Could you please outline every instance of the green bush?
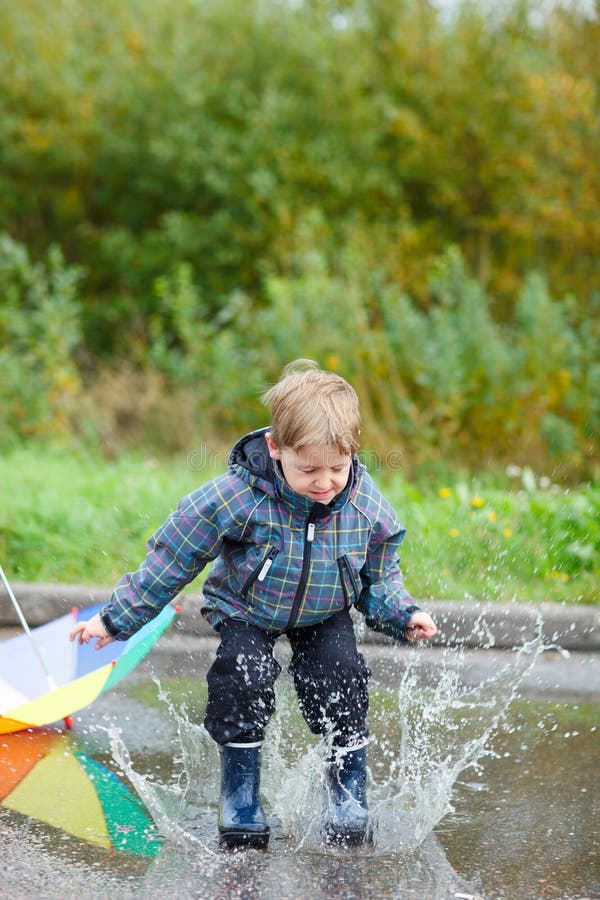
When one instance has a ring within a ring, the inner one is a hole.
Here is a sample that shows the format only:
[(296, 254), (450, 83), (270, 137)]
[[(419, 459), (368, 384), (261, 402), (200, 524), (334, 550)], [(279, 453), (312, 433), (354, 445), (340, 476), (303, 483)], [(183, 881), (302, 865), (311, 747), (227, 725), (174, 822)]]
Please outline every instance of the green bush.
[(75, 293), (82, 273), (77, 267), (67, 266), (58, 247), (51, 247), (44, 262), (33, 264), (26, 249), (6, 235), (0, 235), (0, 404), (2, 415), (0, 436), (5, 440), (12, 434), (27, 437), (67, 437), (72, 433), (74, 405), (80, 391), (81, 383), (73, 355), (81, 343), (81, 309)]
[[(526, 283), (511, 321), (497, 322), (492, 315), (492, 300), (468, 271), (459, 250), (451, 248), (434, 264), (431, 278), (432, 308), (425, 313), (412, 298), (375, 278), (355, 251), (331, 263), (308, 242), (308, 249), (295, 255), (293, 275), (268, 277), (264, 286), (268, 301), (250, 332), (240, 328), (236, 341), (248, 337), (263, 348), (259, 362), (264, 382), (277, 377), (282, 366), (296, 355), (312, 356), (327, 368), (337, 370), (355, 385), (361, 397), (363, 420), (363, 444), (383, 455), (395, 449), (414, 462), (426, 462), (441, 457), (482, 469), (488, 459), (522, 464), (533, 458), (568, 472), (592, 473), (598, 451), (599, 395), (588, 390), (598, 380), (598, 363), (593, 355), (588, 322), (576, 322), (571, 303), (552, 298), (542, 277), (532, 276)], [(256, 380), (239, 370), (239, 411), (255, 397)], [(237, 369), (235, 355), (229, 368)], [(246, 424), (235, 418), (233, 424)]]
[(597, 334), (588, 318), (580, 319), (571, 301), (553, 299), (542, 276), (532, 275), (526, 282), (511, 318), (499, 323), (492, 314), (493, 300), (469, 271), (459, 250), (451, 246), (432, 266), (430, 281), (432, 301), (429, 311), (374, 272), (357, 241), (336, 253), (327, 245), (328, 227), (318, 212), (306, 216), (293, 242), (287, 274), (266, 274), (260, 307), (241, 291), (230, 294), (216, 315), (210, 308), (189, 264), (180, 263), (154, 282), (154, 308), (140, 339), (126, 343), (127, 358), (90, 376), (84, 391), (74, 355), (81, 343), (81, 306), (76, 294), (81, 272), (65, 264), (58, 248), (51, 248), (44, 263), (32, 263), (26, 249), (5, 235), (0, 244), (0, 321), (4, 442), (10, 437), (53, 437), (81, 433), (111, 453), (138, 443), (167, 453), (207, 439), (221, 445), (241, 432), (266, 423), (266, 412), (260, 402), (260, 394), (277, 379), (283, 366), (296, 356), (310, 357), (352, 381), (362, 401), (362, 445), (393, 467), (398, 459), (415, 466), (444, 459), (481, 471), (489, 461), (524, 464), (534, 459), (560, 476), (594, 476), (600, 428), (600, 367), (595, 350)]
[(61, 245), (67, 259), (86, 267), (82, 325), (89, 350), (105, 358), (119, 349), (121, 336), (141, 333), (156, 310), (155, 281), (180, 263), (189, 264), (211, 316), (241, 290), (260, 308), (265, 272), (287, 276), (289, 249), (308, 209), (317, 208), (329, 226), (331, 246), (340, 253), (353, 229), (361, 232), (375, 267), (397, 288), (428, 309), (431, 260), (456, 244), (479, 281), (510, 314), (526, 273), (537, 268), (560, 296), (570, 290), (584, 310), (600, 274), (597, 151), (600, 135), (596, 18), (571, 8), (539, 15), (538, 4), (516, 0), (491, 11), (491, 4), (457, 3), (451, 16), (420, 0), (336, 4), (331, 0), (284, 4), (278, 0), (99, 0), (84, 7), (69, 0), (30, 0), (26, 3), (3, 3), (0, 36), (0, 224), (39, 258), (52, 242)]

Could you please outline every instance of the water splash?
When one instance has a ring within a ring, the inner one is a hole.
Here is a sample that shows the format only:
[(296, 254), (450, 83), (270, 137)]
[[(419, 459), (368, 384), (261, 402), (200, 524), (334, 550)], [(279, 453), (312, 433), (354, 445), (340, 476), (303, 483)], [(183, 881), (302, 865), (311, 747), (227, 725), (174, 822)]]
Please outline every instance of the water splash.
[[(465, 648), (443, 650), (433, 683), (427, 660), (418, 649), (400, 650), (403, 673), (395, 690), (373, 688), (370, 717), (369, 774), (369, 805), (375, 842), (368, 854), (413, 853), (452, 809), (453, 788), (461, 772), (477, 766), (485, 756), (494, 754), (491, 743), (522, 681), (545, 648), (540, 620), (535, 638), (514, 651), (509, 662), (493, 676), (473, 686), (466, 676), (471, 663), (471, 652)], [(270, 725), (264, 747), (262, 790), (274, 835), (284, 835), (288, 846), (323, 852), (322, 832), (325, 760), (330, 749), (325, 742), (312, 738), (301, 720), (291, 683), (283, 677), (277, 687), (277, 712)], [(185, 709), (177, 709), (159, 685), (159, 694), (177, 724), (178, 740), (176, 763), (179, 768), (168, 785), (136, 772), (117, 728), (110, 731), (112, 754), (145, 803), (161, 834), (178, 846), (189, 846), (191, 842), (213, 854), (217, 848), (216, 829), (219, 765), (217, 748), (203, 727), (189, 720)], [(397, 650), (390, 653), (392, 665), (398, 665)]]
[[(400, 650), (405, 668), (396, 692), (372, 690), (370, 723), (369, 770), (369, 806), (376, 853), (411, 853), (420, 845), (445, 815), (452, 811), (453, 788), (461, 772), (480, 763), (485, 756), (495, 754), (490, 744), (524, 679), (544, 647), (540, 620), (535, 638), (514, 651), (509, 662), (491, 677), (474, 686), (469, 684), (466, 675), (471, 664), (471, 653), (465, 648), (445, 650), (435, 674), (435, 683), (430, 686), (430, 663), (418, 649)], [(278, 698), (278, 713), (265, 746), (265, 776), (263, 791), (270, 807), (281, 821), (284, 831), (301, 846), (322, 847), (324, 762), (330, 749), (322, 742), (302, 752), (293, 736), (298, 733), (292, 695), (282, 691)]]
[(423, 658), (414, 650), (397, 692), (397, 713), (401, 731), (400, 745), (396, 753), (387, 750), (390, 763), (388, 776), (371, 786), (371, 805), (379, 851), (411, 851), (419, 845), (445, 815), (452, 811), (451, 801), (454, 783), (465, 769), (476, 768), (485, 756), (494, 754), (491, 742), (512, 702), (518, 694), (519, 686), (544, 648), (540, 624), (536, 637), (517, 650), (509, 663), (491, 677), (474, 686), (465, 685), (464, 674), (469, 665), (469, 653), (465, 649), (444, 652), (436, 685), (424, 688)]
[(158, 696), (167, 706), (169, 713), (176, 723), (178, 738), (174, 764), (179, 767), (173, 774), (170, 783), (166, 784), (136, 771), (118, 726), (111, 726), (108, 731), (112, 756), (145, 804), (161, 835), (177, 845), (187, 847), (192, 843), (211, 853), (215, 851), (208, 845), (214, 842), (219, 764), (217, 747), (202, 725), (197, 725), (189, 719), (185, 710), (177, 710), (170, 698), (157, 681)]

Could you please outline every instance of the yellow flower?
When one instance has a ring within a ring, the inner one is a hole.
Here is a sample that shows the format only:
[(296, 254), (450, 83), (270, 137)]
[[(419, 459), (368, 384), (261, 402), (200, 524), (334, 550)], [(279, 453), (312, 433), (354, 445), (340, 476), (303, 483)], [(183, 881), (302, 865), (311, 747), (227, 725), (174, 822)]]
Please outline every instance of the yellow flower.
[(485, 504), (485, 499), (481, 497), (477, 496), (472, 498), (471, 502), (471, 506), (474, 508), (482, 508)]
[(458, 537), (459, 533), (458, 529), (454, 528), (451, 528), (449, 532), (450, 537), (454, 538)]
[(504, 527), (503, 533), (504, 537), (509, 538), (512, 536), (513, 532), (511, 528), (506, 527), (505, 529)]
[(560, 580), (564, 583), (566, 583), (569, 579), (569, 578), (568, 574), (564, 573), (561, 573), (560, 576)]
[(488, 514), (488, 518), (490, 522), (496, 522), (497, 520), (497, 513), (493, 511)]
[(551, 578), (554, 579), (558, 579), (559, 577), (559, 572), (555, 570), (554, 569), (551, 573)]
[(445, 488), (440, 488), (438, 492), (440, 498), (445, 499), (449, 498), (452, 494), (452, 490), (450, 488), (444, 487)]

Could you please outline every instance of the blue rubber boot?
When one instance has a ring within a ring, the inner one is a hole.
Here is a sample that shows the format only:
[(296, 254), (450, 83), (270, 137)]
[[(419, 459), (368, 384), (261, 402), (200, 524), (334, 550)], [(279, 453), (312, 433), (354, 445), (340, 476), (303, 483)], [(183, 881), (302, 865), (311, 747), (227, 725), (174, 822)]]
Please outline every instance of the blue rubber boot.
[(366, 798), (366, 748), (362, 747), (358, 749), (337, 748), (333, 758), (327, 763), (326, 780), (326, 819), (324, 829), (327, 843), (344, 846), (352, 846), (372, 842), (372, 836), (369, 824), (368, 810)]
[(260, 744), (245, 745), (238, 744), (221, 746), (221, 788), (218, 824), (221, 844), (230, 847), (251, 847), (261, 849), (267, 847), (270, 831), (259, 799), (260, 778), (261, 748)]

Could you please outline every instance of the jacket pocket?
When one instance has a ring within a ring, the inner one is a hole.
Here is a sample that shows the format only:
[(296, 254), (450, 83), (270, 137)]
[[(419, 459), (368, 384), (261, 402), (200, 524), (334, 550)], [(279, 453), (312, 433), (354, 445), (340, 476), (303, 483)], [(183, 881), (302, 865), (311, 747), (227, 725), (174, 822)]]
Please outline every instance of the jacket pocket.
[(270, 547), (266, 554), (261, 561), (250, 574), (243, 585), (241, 592), (241, 598), (246, 599), (248, 593), (253, 584), (257, 581), (262, 582), (266, 577), (279, 551), (276, 547)]
[(338, 557), (337, 561), (340, 577), (348, 607), (359, 601), (361, 591), (360, 586), (357, 578), (352, 568), (350, 561), (346, 555)]

